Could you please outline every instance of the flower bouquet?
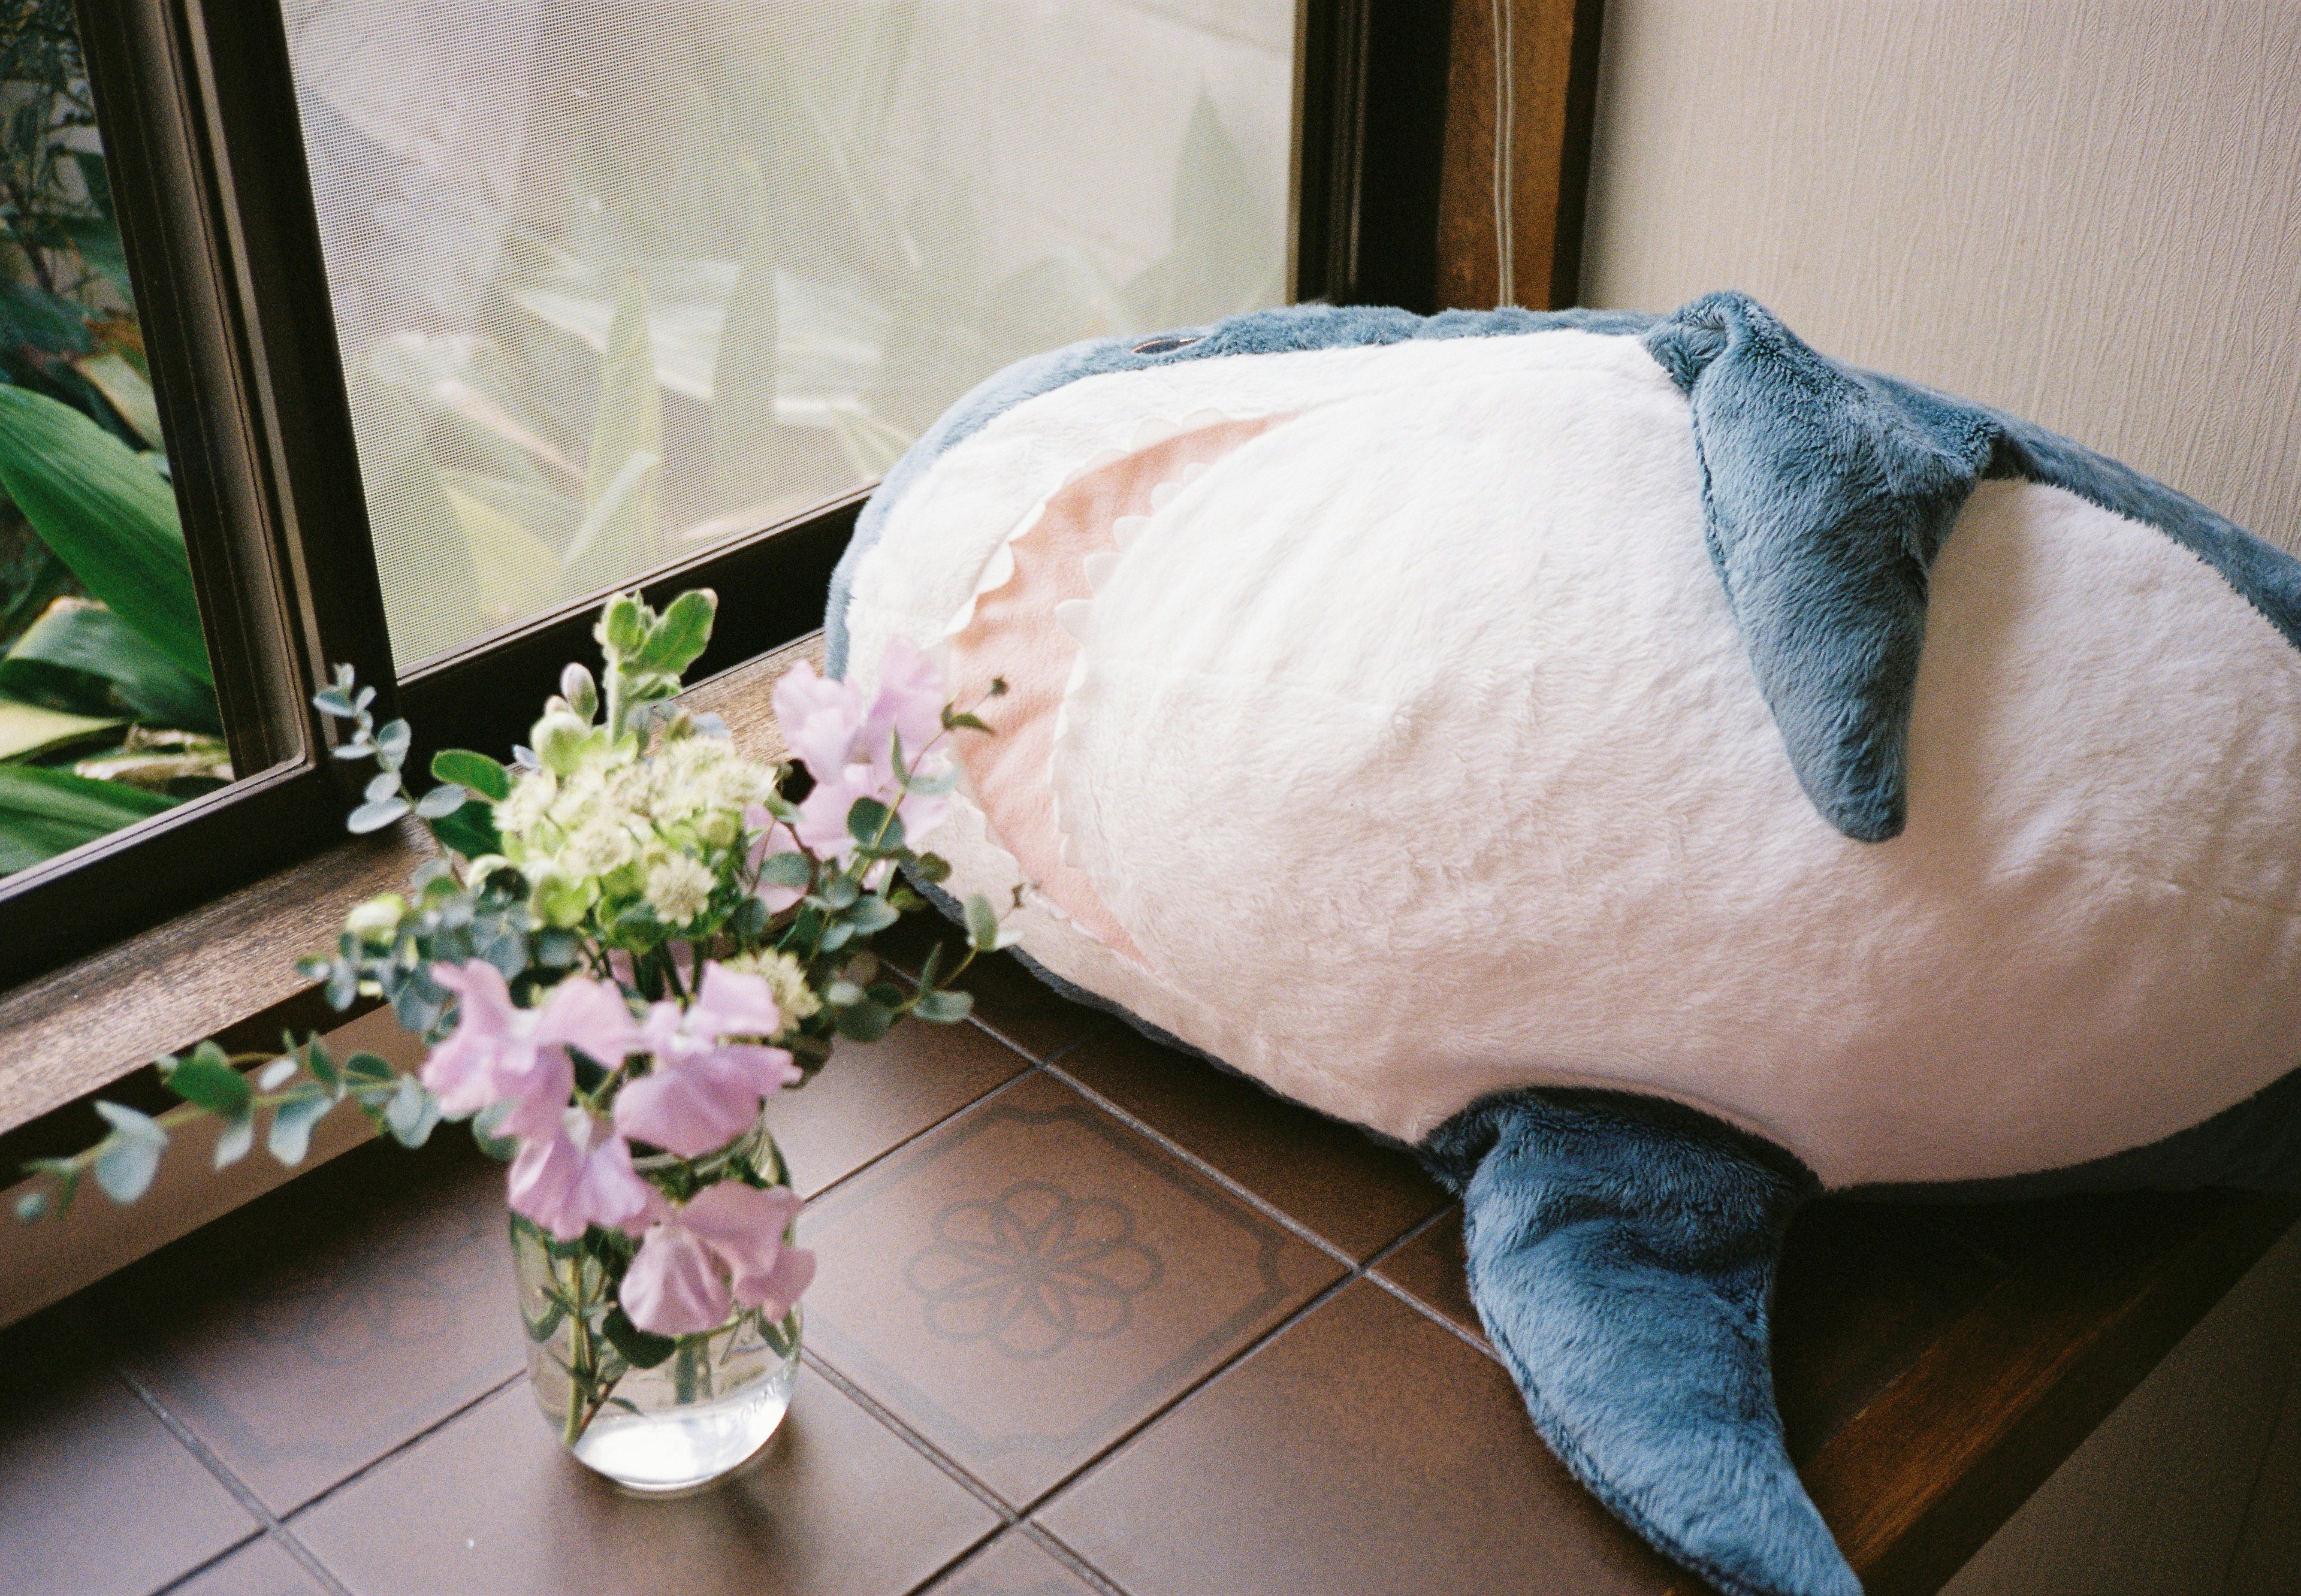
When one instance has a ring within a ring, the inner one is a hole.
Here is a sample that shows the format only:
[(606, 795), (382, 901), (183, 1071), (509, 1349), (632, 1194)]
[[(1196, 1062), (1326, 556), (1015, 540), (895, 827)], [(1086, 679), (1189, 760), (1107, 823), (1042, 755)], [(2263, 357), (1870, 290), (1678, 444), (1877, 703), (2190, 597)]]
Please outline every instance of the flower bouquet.
[(801, 1298), (816, 1266), (793, 1237), (800, 1203), (762, 1110), (774, 1094), (810, 1080), (841, 1037), (868, 1042), (906, 1016), (950, 1024), (967, 1015), (971, 999), (948, 984), (1003, 937), (997, 909), (979, 896), (966, 905), (969, 946), (948, 965), (939, 947), (908, 986), (889, 977), (870, 941), (926, 902), (906, 882), (945, 880), (948, 865), (909, 841), (937, 825), (958, 776), (950, 738), (987, 729), (973, 713), (943, 702), (938, 672), (908, 643), (891, 647), (872, 698), (799, 664), (774, 689), (774, 707), (807, 775), (742, 756), (715, 716), (690, 714), (669, 702), (709, 638), (716, 600), (697, 589), (657, 614), (632, 594), (611, 599), (597, 624), (603, 676), (572, 664), (510, 765), (464, 749), (439, 753), (421, 797), (406, 790), (407, 723), (373, 724), (372, 696), (345, 666), (314, 704), (349, 730), (334, 755), (378, 765), (349, 829), (372, 831), (414, 813), (442, 846), (409, 887), (354, 908), (332, 956), (304, 961), (338, 1009), (380, 998), (430, 1046), (420, 1074), (404, 1074), (372, 1054), (333, 1058), (315, 1034), (273, 1055), (227, 1056), (213, 1043), (155, 1063), (180, 1105), (156, 1116), (99, 1102), (110, 1133), (86, 1151), (27, 1166), (47, 1179), (19, 1201), (20, 1218), (63, 1210), (84, 1177), (122, 1203), (146, 1189), (178, 1124), (198, 1116), (222, 1120), (216, 1166), (247, 1156), (261, 1127), (272, 1157), (298, 1164), (317, 1121), (349, 1103), (404, 1146), (422, 1145), (440, 1120), (468, 1121), (483, 1147), (509, 1161), (508, 1203), (536, 1398), (578, 1459), (636, 1490), (681, 1490), (723, 1474), (756, 1450), (782, 1419), (797, 1375)]

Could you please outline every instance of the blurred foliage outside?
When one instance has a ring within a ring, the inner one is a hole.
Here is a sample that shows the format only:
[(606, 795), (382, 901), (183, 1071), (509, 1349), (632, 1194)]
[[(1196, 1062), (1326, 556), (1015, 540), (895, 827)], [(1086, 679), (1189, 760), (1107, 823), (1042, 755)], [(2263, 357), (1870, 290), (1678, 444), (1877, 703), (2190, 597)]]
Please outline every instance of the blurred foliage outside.
[[(912, 0), (849, 0), (764, 9), (570, 0), (404, 7), (396, 0), (287, 0), (291, 53), (395, 654), (406, 664), (803, 510), (876, 477), (969, 385), (1014, 360), (1085, 337), (1149, 334), (1280, 301), (1285, 286), (1280, 221), (1204, 88), (1176, 81), (1156, 91), (1190, 110), (1173, 161), (1167, 254), (1132, 271), (1070, 244), (1001, 271), (966, 148), (924, 164), (901, 135), (923, 73), (951, 69), (921, 54), (922, 8)], [(231, 779), (166, 455), (71, 0), (0, 0), (0, 875), (23, 867)], [(424, 101), (426, 82), (454, 78), (456, 100)], [(424, 38), (445, 17), (464, 33)]]
[[(1202, 85), (1161, 78), (1133, 88), (1184, 134), (1172, 154), (1171, 195), (1125, 195), (1097, 164), (1091, 138), (1042, 161), (1084, 193), (1150, 216), (1171, 203), (1169, 252), (1140, 270), (1113, 270), (1114, 251), (1058, 246), (1017, 270), (998, 270), (977, 177), (996, 168), (991, 138), (932, 128), (933, 95), (968, 70), (936, 50), (931, 27), (1000, 9), (849, 0), (769, 7), (620, 8), (607, 0), (505, 0), (498, 6), (402, 7), (394, 0), (289, 0), (289, 38), (396, 656), (404, 665), (804, 510), (879, 476), (967, 387), (1011, 361), (1086, 337), (1162, 331), (1284, 299), (1283, 194), (1258, 196), (1245, 160)], [(1092, 25), (1134, 14), (1083, 0), (1069, 8)], [(1134, 132), (1115, 90), (1104, 137)], [(1291, 70), (1273, 55), (1271, 94), (1291, 96)], [(1089, 74), (1122, 63), (1083, 59)]]
[(0, 0), (0, 875), (14, 871), (228, 781), (231, 775), (133, 297), (70, 0)]

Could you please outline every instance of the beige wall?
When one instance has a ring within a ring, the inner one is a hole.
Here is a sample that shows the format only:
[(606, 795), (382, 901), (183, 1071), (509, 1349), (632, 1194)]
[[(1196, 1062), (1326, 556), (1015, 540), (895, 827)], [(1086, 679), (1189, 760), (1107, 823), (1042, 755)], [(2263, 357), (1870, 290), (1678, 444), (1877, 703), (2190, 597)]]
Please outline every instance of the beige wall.
[(1820, 349), (2021, 412), (2157, 476), (2288, 547), (2301, 550), (2301, 0), (1611, 0), (1606, 15), (1583, 293), (1589, 305), (1664, 310), (1715, 287), (1749, 290)]

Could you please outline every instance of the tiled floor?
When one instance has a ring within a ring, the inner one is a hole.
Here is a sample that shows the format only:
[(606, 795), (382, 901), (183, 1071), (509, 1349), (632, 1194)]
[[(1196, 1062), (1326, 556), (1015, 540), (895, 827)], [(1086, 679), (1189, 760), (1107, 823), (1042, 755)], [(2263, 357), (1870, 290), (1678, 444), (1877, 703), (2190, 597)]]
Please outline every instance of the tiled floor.
[[(1537, 1442), (1464, 1294), (1457, 1213), (1410, 1158), (1140, 1040), (998, 964), (979, 973), (979, 1024), (903, 1029), (872, 1049), (847, 1049), (817, 1082), (777, 1107), (823, 1266), (807, 1302), (807, 1369), (791, 1416), (761, 1458), (723, 1488), (673, 1503), (625, 1498), (564, 1458), (526, 1391), (501, 1214), (500, 1174), (454, 1134), (414, 1157), (377, 1146), (352, 1153), (0, 1338), (0, 1592), (272, 1596), (723, 1592), (956, 1596), (1210, 1596), (1216, 1592), (1684, 1592), (1693, 1588), (1597, 1509)], [(1801, 1461), (1845, 1450), (1859, 1414), (2040, 1249), (2067, 1249), (2073, 1217), (2041, 1209), (1976, 1216), (1823, 1205), (1801, 1220), (1782, 1291), (1778, 1362), (1783, 1405)], [(2121, 1236), (2137, 1228), (2115, 1211), (2096, 1227)]]

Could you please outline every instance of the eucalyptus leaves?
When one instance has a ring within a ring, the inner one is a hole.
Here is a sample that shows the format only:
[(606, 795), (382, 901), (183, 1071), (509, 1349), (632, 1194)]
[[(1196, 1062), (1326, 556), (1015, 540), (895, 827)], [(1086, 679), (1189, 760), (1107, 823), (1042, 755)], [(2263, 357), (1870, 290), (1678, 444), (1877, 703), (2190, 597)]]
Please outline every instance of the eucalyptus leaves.
[(783, 792), (791, 772), (744, 757), (718, 723), (669, 704), (710, 638), (715, 599), (694, 590), (657, 614), (634, 596), (617, 596), (600, 614), (601, 678), (573, 664), (509, 765), (464, 749), (437, 755), (428, 791), (408, 790), (406, 723), (374, 723), (372, 694), (343, 668), (314, 703), (348, 731), (335, 756), (376, 763), (349, 827), (372, 831), (414, 815), (443, 847), (409, 886), (355, 907), (332, 954), (302, 964), (339, 1008), (380, 998), (431, 1047), (419, 1074), (363, 1053), (339, 1063), (314, 1037), (272, 1055), (228, 1057), (212, 1045), (156, 1063), (180, 1105), (156, 1116), (104, 1103), (109, 1135), (80, 1154), (29, 1166), (49, 1180), (19, 1204), (25, 1219), (65, 1207), (85, 1177), (123, 1203), (149, 1186), (176, 1129), (198, 1117), (221, 1121), (218, 1166), (247, 1155), (258, 1132), (282, 1165), (303, 1159), (315, 1124), (349, 1102), (403, 1145), (421, 1145), (441, 1118), (469, 1122), (484, 1146), (510, 1160), (509, 1204), (544, 1260), (543, 1320), (572, 1396), (551, 1404), (571, 1442), (615, 1403), (619, 1379), (679, 1357), (700, 1369), (701, 1346), (744, 1324), (764, 1345), (786, 1346), (815, 1262), (790, 1236), (799, 1205), (761, 1111), (775, 1092), (812, 1078), (840, 1038), (874, 1040), (905, 1016), (956, 1024), (972, 1006), (950, 982), (1004, 939), (997, 908), (978, 896), (965, 906), (969, 945), (949, 966), (938, 948), (915, 983), (896, 981), (869, 949), (872, 938), (926, 903), (905, 881), (941, 882), (950, 866), (911, 841), (938, 824), (958, 773), (949, 740), (988, 729), (969, 711), (942, 702), (939, 671), (906, 643), (891, 648), (874, 695), (796, 666), (774, 689), (775, 709), (811, 782), (796, 802)]

